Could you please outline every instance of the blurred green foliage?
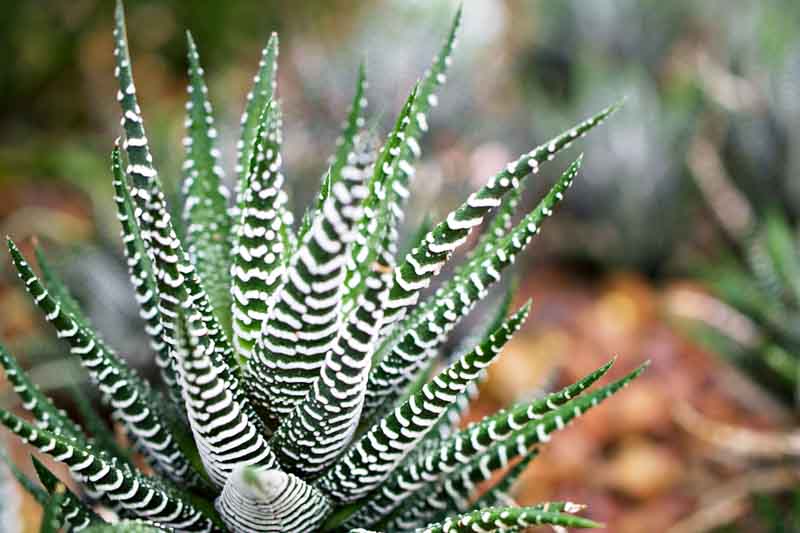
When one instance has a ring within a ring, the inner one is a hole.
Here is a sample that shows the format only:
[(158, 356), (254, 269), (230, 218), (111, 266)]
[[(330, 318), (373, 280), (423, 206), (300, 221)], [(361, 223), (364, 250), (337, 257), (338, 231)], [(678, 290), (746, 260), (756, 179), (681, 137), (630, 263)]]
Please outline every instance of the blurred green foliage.
[(748, 518), (746, 524), (742, 525), (733, 524), (714, 529), (711, 533), (742, 533), (756, 531), (763, 533), (792, 533), (800, 531), (800, 489), (779, 495), (772, 495), (756, 494), (751, 497), (751, 504), (753, 511)]

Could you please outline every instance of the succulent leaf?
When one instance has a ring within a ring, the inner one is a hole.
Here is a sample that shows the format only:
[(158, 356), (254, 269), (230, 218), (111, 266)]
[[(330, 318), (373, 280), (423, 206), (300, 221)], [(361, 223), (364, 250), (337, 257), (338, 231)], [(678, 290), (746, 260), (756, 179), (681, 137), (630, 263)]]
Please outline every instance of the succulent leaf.
[(216, 145), (217, 133), (197, 48), (191, 34), (187, 32), (189, 73), (187, 112), (186, 121), (187, 135), (184, 140), (186, 155), (183, 167), (184, 174), (183, 191), (184, 196), (183, 217), (186, 229), (186, 239), (187, 249), (208, 294), (213, 310), (226, 332), (231, 332), (227, 314), (230, 307), (230, 271), (228, 267), (231, 249), (231, 222), (228, 211), (229, 192), (224, 183), (224, 172), (219, 160), (220, 152)]
[(89, 322), (85, 318), (77, 319), (62, 310), (62, 305), (49, 294), (13, 242), (9, 240), (8, 244), (14, 265), (27, 290), (48, 321), (55, 327), (58, 336), (69, 344), (71, 353), (79, 358), (106, 400), (120, 417), (134, 441), (141, 446), (152, 466), (172, 479), (178, 481), (195, 481), (195, 476), (171, 432), (163, 423), (161, 403), (150, 388), (148, 383), (132, 371), (119, 356), (115, 353), (87, 327), (80, 324)]
[[(365, 294), (359, 295), (357, 308), (345, 318), (334, 347), (327, 352), (318, 377), (304, 399), (280, 425), (273, 438), (282, 466), (298, 475), (312, 477), (324, 470), (349, 443), (357, 425), (365, 391), (366, 377), (382, 309), (376, 305), (380, 289), (370, 287)], [(357, 232), (367, 243), (372, 233), (373, 212), (381, 206), (381, 198), (385, 196), (384, 185), (391, 172), (389, 160), (399, 153), (397, 147), (404, 141), (403, 130), (409, 122), (409, 115), (417, 91), (416, 86), (408, 98), (378, 162), (370, 186), (370, 192), (365, 200), (364, 213)], [(358, 247), (359, 241), (355, 240), (354, 248)]]
[(112, 153), (111, 162), (114, 197), (117, 208), (117, 217), (121, 226), (121, 234), (131, 282), (134, 289), (140, 316), (145, 323), (145, 330), (150, 340), (150, 345), (155, 355), (155, 361), (163, 381), (167, 386), (173, 402), (182, 405), (180, 388), (178, 384), (169, 346), (163, 337), (163, 330), (158, 303), (158, 288), (153, 270), (153, 266), (136, 220), (136, 213), (122, 165), (119, 148), (115, 147)]
[[(417, 96), (413, 102), (409, 124), (404, 133), (406, 142), (399, 146), (400, 152), (396, 160), (387, 191), (385, 204), (389, 211), (386, 230), (379, 228), (378, 233), (384, 237), (376, 243), (378, 247), (373, 268), (367, 273), (366, 286), (384, 284), (384, 273), (395, 268), (399, 232), (398, 227), (403, 219), (404, 206), (409, 195), (409, 186), (414, 174), (413, 163), (421, 157), (420, 138), (428, 129), (427, 115), (431, 108), (437, 105), (436, 90), (446, 82), (446, 73), (451, 62), (451, 56), (456, 44), (456, 37), (461, 24), (462, 10), (460, 6), (454, 16), (448, 33), (438, 53), (434, 57), (431, 67), (427, 69), (418, 85)], [(387, 326), (383, 326), (381, 330), (385, 330)]]
[[(409, 328), (392, 350), (370, 373), (367, 396), (365, 403), (365, 416), (369, 416), (384, 404), (393, 401), (399, 393), (413, 378), (415, 372), (438, 346), (442, 339), (475, 304), (487, 295), (487, 288), (499, 280), (503, 270), (508, 267), (539, 231), (544, 219), (551, 215), (555, 206), (563, 199), (564, 192), (570, 187), (580, 167), (580, 157), (565, 172), (535, 209), (531, 212), (508, 234), (490, 255), (475, 258), (475, 263), (460, 279), (460, 283), (440, 297), (420, 322)], [(411, 274), (402, 274), (399, 268), (395, 278), (403, 281), (395, 283), (399, 294), (412, 294), (411, 298), (416, 299), (419, 289), (427, 285), (428, 280), (417, 274), (412, 266), (405, 270)], [(407, 258), (406, 265), (415, 264), (424, 275), (423, 259), (417, 260), (412, 253)], [(404, 275), (419, 276), (412, 286), (413, 293), (403, 288), (401, 284), (407, 284)], [(418, 255), (432, 262), (438, 259), (434, 253), (417, 251)], [(454, 237), (464, 240), (464, 229)], [(429, 273), (432, 268), (440, 268), (442, 260), (434, 267), (426, 267)], [(446, 222), (444, 231), (448, 232), (450, 222)], [(511, 179), (505, 178), (509, 187), (513, 183)], [(495, 178), (491, 178), (496, 183), (500, 181)], [(478, 223), (474, 217), (472, 223)], [(459, 224), (454, 218), (453, 224)]]
[(233, 302), (232, 307), (234, 345), (241, 362), (250, 359), (261, 335), (262, 325), (267, 321), (277, 288), (282, 284), (285, 272), (284, 254), (285, 242), (281, 235), (283, 224), (279, 211), (287, 199), (283, 189), (284, 177), (281, 171), (281, 111), (276, 101), (270, 101), (266, 106), (262, 115), (255, 146), (250, 163), (246, 189), (242, 192), (242, 201), (233, 250), (234, 261), (231, 269)]
[[(478, 484), (487, 481), (499, 466), (502, 453), (507, 453), (516, 443), (501, 443), (493, 445), (500, 453), (486, 454), (473, 459), (468, 465), (447, 475), (424, 492), (419, 492), (409, 499), (386, 520), (381, 522), (380, 527), (386, 530), (413, 530), (429, 523), (441, 521), (454, 512), (465, 513), (469, 511), (498, 506), (516, 506), (507, 498), (494, 504), (471, 508), (469, 496), (477, 491)], [(539, 453), (535, 450), (529, 450), (525, 456), (529, 461)]]
[[(0, 447), (0, 460), (8, 469), (8, 471), (19, 484), (23, 490), (36, 500), (41, 505), (46, 505), (49, 498), (47, 490), (45, 490), (34, 481), (27, 476), (8, 456), (5, 450)], [(4, 483), (6, 480), (6, 471), (2, 472)]]
[(256, 358), (251, 361), (248, 371), (265, 396), (264, 403), (272, 425), (289, 414), (304, 397), (319, 374), (325, 355), (333, 347), (340, 322), (340, 302), (344, 272), (345, 251), (353, 236), (353, 226), (358, 206), (364, 195), (364, 182), (373, 162), (373, 154), (367, 140), (355, 139), (356, 150), (349, 154), (346, 164), (340, 171), (340, 179), (333, 181), (333, 168), (329, 174), (330, 193), (325, 198), (321, 209), (316, 212), (307, 232), (301, 233), (302, 241), (290, 260), (285, 282), (262, 330)]
[(44, 511), (40, 528), (40, 533), (57, 533), (61, 530), (64, 520), (62, 509), (62, 505), (64, 498), (64, 489), (62, 485), (53, 494), (49, 496), (47, 503), (44, 507)]
[[(352, 163), (351, 159), (355, 149), (359, 135), (365, 124), (365, 113), (367, 105), (366, 91), (367, 87), (366, 66), (363, 60), (359, 67), (354, 95), (348, 111), (348, 116), (345, 122), (340, 136), (336, 142), (337, 146), (329, 170), (329, 182), (327, 186), (323, 186), (322, 190), (329, 189), (337, 182), (343, 179), (347, 179), (347, 172), (345, 168)], [(368, 135), (362, 131), (360, 136), (364, 138)], [(358, 183), (363, 180), (359, 176)], [(327, 196), (321, 196), (323, 201)]]
[(603, 527), (599, 523), (584, 518), (562, 513), (541, 510), (536, 506), (530, 507), (510, 507), (490, 508), (472, 512), (456, 517), (449, 518), (438, 524), (429, 525), (419, 530), (419, 533), (471, 533), (475, 531), (481, 531), (489, 533), (506, 531), (510, 528), (524, 528), (545, 525), (549, 525), (576, 528), (594, 528)]
[(514, 333), (522, 326), (530, 309), (529, 302), (495, 329), (474, 348), (436, 376), (358, 440), (327, 474), (320, 479), (318, 485), (338, 503), (348, 503), (358, 500), (384, 481), (404, 458), (436, 423), (447, 408), (453, 404), (461, 393), (480, 376), (482, 370), (488, 367)]
[[(438, 303), (452, 299), (456, 301), (469, 283), (468, 278), (475, 272), (480, 273), (485, 270), (484, 261), (494, 250), (494, 243), (505, 235), (487, 236), (470, 255), (470, 259), (456, 270), (455, 275), (443, 283), (441, 287), (435, 291), (434, 295), (411, 311), (407, 317), (388, 332), (382, 342), (376, 356), (376, 360), (382, 360), (387, 352), (393, 348), (407, 331), (418, 328), (422, 324), (430, 320), (429, 313)], [(556, 154), (570, 146), (574, 139), (585, 136), (590, 130), (599, 125), (621, 107), (622, 101), (608, 107), (533, 149), (528, 155), (533, 174), (537, 172), (541, 164), (554, 158)], [(505, 195), (495, 217), (490, 225), (490, 229), (495, 233), (506, 224), (507, 217), (510, 218), (515, 202), (515, 193), (521, 190), (521, 186)], [(381, 389), (373, 380), (379, 376), (373, 376), (370, 385), (370, 396)], [(373, 408), (376, 400), (368, 398), (367, 409)], [(506, 167), (505, 172), (516, 164), (512, 162)], [(497, 174), (496, 179), (502, 178), (503, 172)]]
[[(507, 470), (499, 480), (482, 494), (479, 498), (472, 503), (470, 510), (478, 510), (487, 507), (491, 507), (503, 505), (507, 505), (511, 499), (510, 494), (513, 486), (530, 463), (537, 457), (538, 453), (530, 452), (522, 456), (522, 457), (517, 463), (507, 469)], [(565, 505), (554, 509), (542, 509), (549, 510), (564, 511), (567, 506)]]
[(364, 121), (366, 78), (364, 63), (360, 67), (353, 101), (331, 164), (323, 180), (316, 210), (308, 211), (298, 232), (299, 248), (292, 253), (285, 284), (277, 297), (275, 308), (264, 327), (257, 347), (258, 357), (252, 361), (248, 370), (264, 398), (262, 403), (270, 426), (276, 426), (279, 419), (288, 415), (304, 397), (318, 374), (325, 355), (332, 345), (339, 320), (339, 305), (346, 247), (353, 238), (353, 226), (361, 215), (361, 203), (366, 195), (365, 181), (374, 161), (374, 155), (368, 133), (357, 134)]
[[(532, 158), (524, 156), (515, 164), (511, 165), (498, 176), (493, 177), (478, 191), (474, 193), (458, 208), (447, 215), (446, 219), (429, 232), (423, 244), (411, 250), (400, 265), (394, 271), (393, 282), (388, 292), (383, 320), (388, 323), (401, 319), (409, 307), (416, 304), (421, 290), (428, 287), (432, 278), (437, 275), (454, 250), (465, 241), (472, 228), (481, 223), (484, 216), (500, 203), (502, 196), (519, 186), (519, 178), (526, 175), (530, 172)], [(563, 195), (563, 191), (570, 186), (580, 166), (580, 157), (565, 173), (557, 184), (557, 188), (551, 191), (537, 210), (540, 216), (549, 216), (552, 212), (552, 207)]]
[[(277, 77), (278, 35), (273, 32), (267, 44), (262, 51), (258, 71), (254, 77), (252, 89), (248, 92), (246, 104), (241, 119), (241, 132), (237, 147), (236, 171), (237, 175), (235, 202), (230, 211), (230, 217), (234, 224), (233, 239), (238, 233), (237, 226), (240, 220), (250, 176), (250, 165), (256, 149), (265, 110), (276, 99)], [(277, 208), (277, 214), (283, 224), (280, 231), (284, 244), (288, 250), (294, 239), (290, 232), (293, 219), (291, 212), (284, 205), (286, 196), (283, 192), (284, 201)]]
[(328, 514), (330, 505), (326, 498), (315, 488), (295, 476), (276, 469), (244, 467), (239, 467), (231, 475), (217, 500), (216, 505), (230, 529), (237, 532), (264, 531), (290, 531), (300, 533), (313, 533)]
[(86, 443), (86, 438), (82, 430), (75, 422), (71, 420), (65, 412), (55, 406), (50, 398), (46, 395), (31, 381), (13, 356), (8, 352), (4, 346), (0, 345), (0, 365), (4, 369), (6, 378), (22, 402), (24, 408), (32, 414), (38, 426), (81, 443)]
[[(507, 412), (503, 411), (461, 431), (443, 442), (439, 448), (396, 470), (386, 482), (364, 500), (364, 504), (345, 524), (350, 527), (362, 527), (371, 525), (393, 512), (400, 504), (433, 481), (456, 469), (464, 466), (499, 442), (514, 443), (510, 449), (515, 452), (503, 458), (503, 467), (523, 450), (548, 441), (552, 432), (562, 429), (566, 424), (584, 413), (628, 384), (644, 370), (643, 366), (619, 380), (588, 394), (574, 398), (577, 394), (608, 370), (608, 364), (580, 381), (583, 386), (574, 385), (527, 405), (523, 404)], [(556, 401), (567, 401), (559, 405)]]
[(67, 465), (75, 478), (97, 491), (102, 493), (132, 514), (148, 518), (157, 522), (186, 531), (208, 531), (213, 529), (216, 519), (194, 506), (187, 497), (164, 483), (125, 468), (121, 468), (114, 459), (105, 459), (86, 448), (45, 430), (37, 429), (29, 423), (6, 411), (0, 409), (0, 422), (22, 439), (42, 452)]
[[(116, 12), (114, 33), (116, 62), (115, 73), (119, 83), (118, 98), (123, 115), (121, 123), (125, 132), (123, 147), (129, 160), (124, 172), (130, 177), (130, 195), (137, 215), (134, 219), (137, 224), (153, 268), (159, 292), (159, 301), (174, 303), (179, 292), (185, 290), (194, 306), (200, 309), (209, 336), (213, 338), (220, 365), (235, 366), (235, 360), (232, 349), (212, 310), (208, 296), (201, 286), (192, 263), (177, 237), (156, 170), (153, 163), (136, 95), (129, 55), (122, 2), (118, 0)], [(175, 314), (167, 316), (162, 312), (160, 316), (164, 338), (169, 345), (173, 339)]]
[(271, 466), (275, 465), (275, 456), (267, 441), (265, 433), (247, 398), (242, 396), (243, 402), (236, 396), (238, 383), (214, 364), (214, 343), (206, 338), (207, 331), (199, 314), (193, 312), (177, 324), (180, 334), (190, 339), (190, 347), (179, 352), (183, 356), (177, 363), (178, 373), (189, 422), (203, 464), (212, 482), (219, 487), (223, 487), (234, 469), (241, 464)]
[(63, 496), (61, 500), (61, 514), (64, 524), (69, 527), (68, 531), (80, 531), (92, 524), (103, 523), (103, 521), (93, 510), (88, 507), (71, 491), (65, 487), (52, 471), (36, 458), (32, 456), (31, 459), (39, 479), (47, 492), (51, 497), (56, 494), (59, 490), (63, 490)]
[[(375, 270), (382, 275), (385, 269), (376, 259), (387, 251), (379, 246), (385, 235), (391, 214), (390, 210), (393, 183), (397, 181), (397, 175), (404, 175), (413, 170), (403, 156), (408, 157), (403, 147), (410, 143), (417, 142), (408, 134), (413, 127), (412, 113), (419, 91), (419, 83), (416, 83), (397, 118), (393, 131), (389, 135), (376, 160), (373, 174), (368, 184), (368, 193), (363, 202), (362, 215), (356, 226), (356, 233), (348, 254), (346, 275), (344, 283), (346, 291), (342, 298), (342, 315), (349, 315), (353, 309), (359, 305), (359, 299), (365, 291), (379, 283), (366, 284), (371, 271)], [(376, 289), (372, 294), (381, 294)]]
[[(237, 145), (237, 171), (239, 187), (236, 194), (242, 194), (246, 189), (250, 162), (258, 136), (258, 132), (261, 122), (260, 118), (268, 102), (273, 99), (277, 83), (277, 62), (279, 42), (277, 33), (273, 32), (262, 52), (257, 73), (254, 78), (254, 84), (247, 96), (247, 101), (240, 121), (241, 125), (240, 139)], [(242, 203), (237, 195), (237, 206)]]
[[(275, 460), (264, 434), (263, 427), (249, 402), (239, 381), (238, 366), (230, 346), (212, 310), (211, 305), (192, 264), (177, 237), (150, 157), (141, 157), (140, 148), (148, 149), (141, 117), (136, 111), (135, 90), (126, 91), (121, 101), (126, 132), (125, 147), (130, 161), (126, 172), (134, 177), (130, 195), (137, 211), (143, 213), (136, 220), (154, 266), (158, 290), (160, 315), (164, 339), (171, 347), (171, 357), (183, 359), (174, 361), (180, 383), (188, 417), (201, 459), (211, 480), (221, 487), (236, 464), (240, 462), (270, 466)], [(117, 44), (118, 76), (122, 87), (132, 80), (121, 3), (117, 13), (117, 28), (115, 32)], [(190, 338), (191, 349), (184, 352), (178, 343), (181, 327), (180, 318), (186, 323), (183, 332)]]

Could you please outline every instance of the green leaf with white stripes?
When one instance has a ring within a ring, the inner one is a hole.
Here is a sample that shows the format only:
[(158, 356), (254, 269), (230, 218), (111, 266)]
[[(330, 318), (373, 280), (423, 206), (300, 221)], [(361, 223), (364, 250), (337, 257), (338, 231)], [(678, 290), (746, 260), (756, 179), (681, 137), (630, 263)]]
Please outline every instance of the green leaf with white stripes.
[[(474, 266), (465, 270), (459, 281), (436, 297), (435, 303), (419, 321), (407, 330), (390, 352), (370, 373), (364, 416), (369, 416), (385, 404), (394, 401), (401, 390), (413, 379), (414, 373), (437, 348), (443, 337), (442, 333), (449, 332), (455, 325), (477, 302), (486, 297), (488, 288), (499, 280), (504, 269), (511, 265), (516, 257), (539, 231), (544, 219), (550, 216), (577, 174), (581, 161), (580, 157), (567, 169), (541, 202), (493, 249), (493, 253), (475, 258)], [(402, 312), (410, 299), (416, 299), (420, 289), (426, 287), (431, 278), (424, 275), (429, 274), (442, 266), (447, 257), (447, 252), (430, 251), (430, 246), (438, 246), (429, 240), (428, 248), (417, 248), (407, 256), (405, 272), (398, 268), (395, 285), (402, 307), (395, 307)], [(467, 233), (464, 228), (451, 232), (449, 220), (440, 225), (444, 239), (464, 240)], [(466, 203), (462, 208), (462, 217), (473, 217)], [(479, 215), (471, 219), (471, 224), (480, 224)], [(416, 277), (410, 284), (405, 280), (405, 276)], [(452, 224), (458, 226), (459, 222), (454, 218)], [(509, 178), (507, 187), (513, 182)], [(428, 235), (434, 239), (433, 232)], [(407, 291), (404, 285), (412, 289)], [(390, 291), (388, 298), (393, 298)], [(495, 176), (492, 181), (498, 181)]]
[(73, 492), (66, 488), (51, 470), (35, 457), (32, 456), (31, 459), (39, 479), (47, 492), (51, 497), (60, 492), (62, 493), (61, 504), (61, 515), (65, 524), (75, 531), (81, 530), (92, 524), (102, 523), (103, 521), (96, 513), (82, 502)]
[(428, 487), (433, 479), (439, 480), (455, 469), (467, 466), (472, 459), (483, 456), (490, 460), (494, 457), (502, 457), (499, 467), (504, 466), (522, 451), (548, 441), (552, 432), (562, 429), (565, 425), (626, 386), (644, 370), (644, 366), (619, 380), (588, 394), (577, 396), (609, 370), (610, 362), (576, 383), (544, 398), (521, 404), (507, 411), (501, 411), (459, 432), (440, 443), (438, 447), (395, 470), (385, 483), (363, 500), (364, 505), (345, 522), (346, 527), (368, 527), (390, 515), (402, 503), (419, 491)]
[(113, 407), (133, 439), (145, 452), (145, 456), (153, 467), (176, 481), (196, 483), (196, 474), (191, 469), (169, 428), (165, 427), (161, 413), (163, 406), (146, 381), (134, 373), (89, 327), (82, 325), (89, 322), (84, 318), (75, 318), (62, 310), (62, 304), (49, 294), (13, 242), (9, 240), (8, 244), (14, 264), (29, 293), (46, 318), (55, 328), (58, 336), (64, 339), (69, 344), (71, 353), (79, 358), (108, 403)]
[(69, 440), (42, 429), (37, 429), (29, 423), (4, 410), (0, 410), (0, 422), (30, 445), (68, 466), (76, 477), (93, 490), (102, 493), (129, 512), (185, 531), (206, 531), (218, 521), (217, 516), (195, 506), (188, 497), (166, 483), (123, 467), (113, 459), (107, 459), (95, 454), (92, 450), (75, 444)]
[[(458, 301), (465, 292), (472, 292), (470, 285), (474, 285), (471, 277), (477, 275), (485, 278), (482, 282), (486, 287), (493, 282), (493, 278), (485, 276), (493, 271), (486, 269), (485, 262), (493, 253), (497, 257), (496, 244), (503, 241), (506, 247), (500, 252), (508, 255), (515, 246), (513, 241), (509, 244), (508, 234), (505, 229), (509, 223), (517, 202), (517, 195), (524, 184), (507, 193), (489, 227), (490, 234), (486, 234), (479, 244), (471, 253), (467, 262), (457, 268), (453, 276), (442, 284), (429, 299), (410, 311), (409, 315), (387, 332), (376, 354), (376, 360), (383, 360), (388, 352), (397, 346), (407, 332), (418, 329), (431, 319), (430, 313), (443, 302)], [(509, 178), (508, 168), (518, 168), (521, 160), (526, 158), (534, 173), (538, 171), (539, 166), (570, 146), (574, 139), (584, 136), (591, 130), (602, 123), (621, 106), (620, 102), (601, 111), (535, 148), (528, 154), (523, 155), (516, 163), (509, 163), (505, 169), (496, 175), (495, 179)], [(377, 406), (378, 400), (372, 398), (373, 395), (395, 394), (402, 383), (389, 387), (378, 384), (383, 378), (384, 368), (371, 376), (370, 391), (367, 403), (367, 414)], [(524, 234), (524, 223), (519, 223), (517, 232)], [(457, 318), (461, 317), (472, 307), (469, 303)], [(554, 204), (561, 199), (554, 196), (550, 201)], [(542, 217), (543, 211), (528, 217)], [(454, 319), (448, 321), (453, 325), (458, 321)], [(538, 227), (539, 221), (533, 220)], [(441, 308), (435, 312), (441, 313)]]
[(287, 199), (283, 188), (284, 178), (281, 168), (281, 111), (276, 101), (270, 101), (263, 111), (253, 154), (249, 164), (247, 187), (243, 193), (240, 208), (240, 217), (237, 221), (232, 266), (232, 296), (233, 343), (240, 361), (244, 362), (251, 358), (261, 335), (263, 324), (268, 318), (278, 287), (282, 284), (285, 272), (285, 242), (280, 233), (284, 225), (279, 211)]
[(237, 164), (236, 171), (241, 189), (237, 192), (243, 192), (246, 188), (248, 170), (258, 135), (261, 114), (269, 101), (273, 99), (277, 83), (277, 62), (279, 42), (277, 33), (272, 33), (267, 44), (262, 51), (258, 70), (254, 78), (254, 84), (247, 96), (246, 105), (240, 120), (241, 128), (240, 136), (237, 146)]
[(462, 10), (460, 6), (454, 16), (448, 33), (438, 53), (434, 56), (432, 64), (426, 71), (418, 85), (417, 94), (412, 105), (409, 123), (404, 130), (405, 142), (398, 146), (399, 153), (395, 160), (386, 188), (385, 208), (389, 211), (385, 229), (378, 227), (376, 233), (383, 236), (376, 244), (378, 248), (376, 255), (377, 267), (367, 273), (366, 285), (380, 283), (383, 275), (382, 271), (395, 268), (399, 233), (399, 226), (403, 218), (403, 212), (409, 193), (409, 188), (415, 172), (413, 163), (421, 157), (420, 138), (428, 129), (427, 115), (431, 109), (437, 105), (438, 98), (436, 91), (445, 83), (462, 18)]
[(338, 462), (318, 482), (323, 491), (337, 502), (348, 503), (358, 500), (384, 481), (404, 458), (439, 420), (441, 416), (475, 380), (479, 378), (483, 369), (488, 367), (511, 337), (522, 325), (531, 307), (529, 302), (515, 314), (492, 331), (471, 351), (465, 354), (437, 375), (358, 440)]
[(224, 183), (224, 172), (219, 159), (221, 154), (216, 141), (218, 135), (214, 120), (197, 48), (191, 35), (187, 31), (189, 72), (189, 78), (186, 122), (187, 134), (184, 140), (186, 155), (183, 165), (184, 176), (183, 189), (184, 200), (183, 217), (186, 230), (187, 251), (192, 259), (217, 317), (225, 330), (230, 336), (230, 277), (229, 260), (231, 249), (231, 222), (228, 211), (229, 192)]

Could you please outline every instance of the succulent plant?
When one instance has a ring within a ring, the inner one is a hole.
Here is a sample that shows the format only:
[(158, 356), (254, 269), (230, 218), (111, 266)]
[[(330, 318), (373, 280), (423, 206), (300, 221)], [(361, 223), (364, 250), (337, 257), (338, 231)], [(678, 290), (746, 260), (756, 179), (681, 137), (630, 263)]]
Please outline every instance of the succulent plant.
[[(573, 514), (582, 507), (564, 501), (520, 508), (509, 501), (508, 489), (549, 436), (628, 384), (644, 367), (592, 392), (586, 390), (608, 372), (613, 361), (562, 390), (510, 407), (461, 430), (458, 425), (475, 383), (529, 314), (529, 303), (507, 317), (509, 298), (500, 306), (477, 341), (443, 369), (436, 366), (437, 353), (451, 330), (488, 292), (549, 217), (579, 171), (580, 157), (568, 167), (541, 202), (514, 226), (511, 221), (525, 178), (611, 114), (617, 106), (608, 108), (509, 163), (402, 255), (397, 253), (398, 231), (427, 115), (445, 78), (460, 19), (460, 11), (430, 69), (412, 90), (382, 147), (365, 128), (365, 69), (361, 67), (352, 104), (316, 203), (294, 228), (281, 168), (281, 110), (275, 95), (278, 40), (274, 34), (266, 46), (242, 117), (233, 202), (225, 186), (210, 103), (195, 45), (189, 35), (189, 90), (182, 225), (173, 222), (152, 160), (133, 81), (121, 3), (116, 9), (115, 51), (124, 140), (110, 156), (114, 190), (130, 274), (163, 383), (163, 393), (129, 368), (121, 356), (103, 342), (66, 288), (40, 254), (41, 278), (10, 239), (11, 258), (28, 292), (86, 371), (147, 466), (144, 471), (96, 420), (90, 437), (31, 382), (11, 355), (0, 349), (0, 363), (35, 422), (0, 410), (0, 422), (31, 445), (69, 467), (85, 495), (69, 492), (42, 463), (35, 463), (44, 488), (29, 484), (46, 506), (46, 527), (61, 523), (76, 531), (370, 531), (514, 531), (533, 525), (596, 527), (595, 522)], [(458, 246), (496, 208), (485, 234), (453, 276), (428, 295), (425, 291)], [(522, 459), (475, 502), (474, 488), (517, 458)], [(124, 522), (108, 526), (92, 509), (96, 504), (114, 511)]]
[[(688, 433), (708, 443), (723, 461), (734, 460), (741, 468), (725, 473), (707, 504), (675, 526), (676, 531), (689, 524), (698, 531), (755, 531), (792, 531), (800, 524), (800, 477), (791, 466), (800, 453), (796, 416), (800, 398), (800, 234), (789, 209), (781, 207), (783, 197), (773, 196), (769, 208), (759, 204), (759, 197), (746, 193), (735, 184), (741, 180), (742, 169), (725, 164), (720, 140), (724, 138), (720, 131), (707, 132), (701, 129), (695, 136), (690, 153), (690, 164), (694, 179), (719, 227), (728, 239), (721, 253), (711, 259), (703, 257), (696, 273), (702, 288), (681, 287), (672, 291), (668, 306), (678, 324), (693, 337), (740, 371), (742, 378), (731, 380), (731, 393), (756, 414), (787, 425), (779, 429), (759, 429), (717, 421), (697, 410), (687, 402), (679, 404), (674, 418)], [(718, 512), (724, 505), (735, 512)]]
[(717, 257), (704, 261), (697, 270), (697, 277), (712, 294), (712, 299), (699, 300), (695, 297), (684, 305), (677, 298), (676, 315), (695, 337), (737, 366), (776, 398), (788, 406), (800, 404), (800, 270), (800, 231), (790, 211), (782, 207), (777, 197), (768, 208), (759, 205), (735, 185), (734, 175), (728, 175), (717, 146), (698, 133), (693, 146), (693, 175), (719, 227), (728, 238), (728, 244)]
[(737, 250), (703, 270), (701, 278), (716, 297), (731, 308), (743, 326), (736, 331), (727, 326), (704, 328), (701, 333), (703, 339), (787, 405), (797, 405), (800, 400), (800, 300), (800, 250), (797, 231), (786, 216), (778, 210), (772, 210), (759, 219), (748, 234), (737, 243)]

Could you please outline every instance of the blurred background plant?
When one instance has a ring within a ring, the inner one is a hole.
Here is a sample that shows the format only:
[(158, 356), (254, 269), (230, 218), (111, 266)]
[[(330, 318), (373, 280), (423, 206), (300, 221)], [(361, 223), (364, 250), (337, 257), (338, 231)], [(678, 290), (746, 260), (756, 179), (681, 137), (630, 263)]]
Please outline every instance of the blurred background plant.
[[(689, 293), (683, 301), (678, 293), (674, 301), (677, 317), (686, 319), (685, 324), (693, 335), (737, 366), (789, 408), (796, 410), (800, 403), (800, 231), (792, 222), (794, 217), (782, 203), (783, 197), (774, 197), (768, 210), (758, 210), (733, 183), (711, 143), (699, 135), (694, 140), (691, 157), (700, 189), (708, 194), (708, 204), (717, 216), (721, 228), (733, 245), (721, 251), (718, 257), (697, 266), (697, 276), (712, 293), (713, 298)], [(731, 198), (728, 205), (722, 205), (718, 200), (723, 197)]]
[[(566, 430), (571, 446), (540, 460), (557, 466), (546, 471), (533, 467), (524, 477), (520, 502), (567, 496), (593, 505), (593, 513), (616, 532), (655, 531), (676, 527), (717, 494), (710, 490), (744, 478), (736, 513), (727, 516), (744, 531), (772, 530), (749, 521), (770, 509), (767, 500), (746, 496), (760, 485), (743, 474), (752, 471), (753, 458), (721, 451), (715, 443), (684, 431), (671, 410), (678, 397), (715, 422), (780, 436), (796, 425), (798, 278), (785, 275), (780, 256), (797, 237), (800, 189), (800, 4), (792, 0), (730, 1), (581, 0), (524, 2), (465, 2), (465, 25), (447, 88), (431, 121), (408, 227), (429, 213), (435, 218), (460, 201), (473, 185), (524, 149), (624, 95), (629, 99), (623, 112), (583, 145), (585, 174), (533, 252), (518, 261), (522, 279), (518, 299), (536, 297), (531, 323), (490, 375), (475, 416), (549, 385), (567, 384), (615, 352), (630, 363), (652, 357), (653, 369), (629, 393), (623, 410)], [(18, 240), (37, 235), (104, 336), (146, 371), (152, 370), (135, 312), (118, 241), (106, 155), (118, 131), (111, 50), (112, 3), (98, 0), (7, 2), (0, 23), (0, 228)], [(370, 93), (387, 106), (377, 125), (383, 132), (418, 74), (425, 66), (457, 2), (407, 1), (206, 2), (138, 0), (127, 5), (139, 91), (162, 176), (177, 187), (185, 90), (184, 29), (191, 29), (202, 48), (211, 94), (244, 94), (265, 36), (277, 29), (283, 41), (279, 85), (286, 121), (285, 165), (296, 208), (310, 202), (348, 100), (359, 57), (369, 49)], [(7, 268), (0, 260), (0, 336), (34, 368), (34, 379), (53, 390), (68, 386), (61, 345), (45, 334)], [(240, 103), (217, 98), (221, 140), (232, 154)], [(697, 328), (671, 327), (688, 309), (689, 317), (724, 328), (706, 329), (698, 344)], [(743, 373), (708, 352), (731, 354)], [(786, 470), (791, 454), (765, 461)], [(544, 187), (532, 182), (526, 202), (541, 195)], [(781, 510), (791, 504), (791, 497), (780, 496)]]
[[(783, 413), (788, 425), (795, 421), (800, 400), (800, 232), (793, 222), (796, 218), (782, 196), (760, 199), (739, 189), (720, 155), (730, 123), (719, 112), (707, 111), (704, 126), (696, 132), (689, 151), (689, 165), (698, 186), (724, 235), (732, 243), (715, 257), (698, 264), (695, 269), (698, 279), (711, 294), (701, 293), (697, 287), (682, 287), (672, 292), (667, 306), (679, 326), (696, 339), (737, 367)], [(800, 454), (800, 430), (788, 428), (782, 431), (764, 432), (716, 422), (695, 410), (687, 403), (682, 403), (677, 413), (678, 422), (688, 431), (746, 466), (742, 473), (718, 490), (718, 515), (698, 514), (679, 527), (690, 527), (696, 521), (723, 524), (753, 507), (752, 519), (767, 531), (790, 531), (800, 528), (799, 485), (798, 471), (792, 466)]]

